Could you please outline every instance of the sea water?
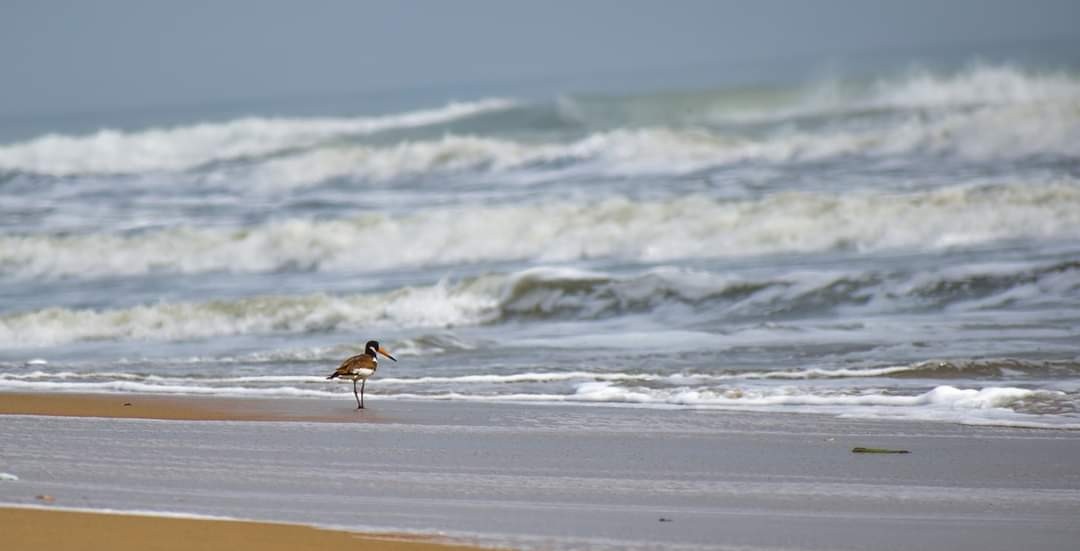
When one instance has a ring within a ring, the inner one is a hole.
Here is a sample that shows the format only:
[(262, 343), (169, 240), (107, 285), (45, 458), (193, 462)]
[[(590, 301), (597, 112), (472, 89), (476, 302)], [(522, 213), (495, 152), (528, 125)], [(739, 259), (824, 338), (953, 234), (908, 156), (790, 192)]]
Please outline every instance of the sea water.
[(0, 390), (295, 396), (351, 402), (351, 385), (323, 379), (368, 339), (379, 339), (400, 361), (385, 360), (367, 388), (370, 402), (420, 400), (584, 403), (602, 406), (774, 411), (1067, 429), (1080, 427), (1080, 73), (1008, 63), (972, 62), (951, 70), (899, 67), (882, 74), (682, 90), (461, 99), (362, 115), (284, 116), (270, 112), (110, 129), (35, 131), (0, 143)]

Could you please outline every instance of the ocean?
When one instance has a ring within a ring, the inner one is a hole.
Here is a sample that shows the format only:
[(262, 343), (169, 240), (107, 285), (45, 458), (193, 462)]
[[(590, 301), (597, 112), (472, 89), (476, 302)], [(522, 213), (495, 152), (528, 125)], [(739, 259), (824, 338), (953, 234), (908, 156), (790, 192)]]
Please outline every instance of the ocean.
[(407, 408), (416, 400), (710, 410), (727, 416), (751, 411), (1080, 430), (1080, 73), (1011, 63), (970, 62), (951, 70), (903, 67), (870, 76), (639, 92), (485, 97), (359, 114), (209, 116), (195, 111), (166, 124), (36, 132), (0, 142), (0, 391), (152, 393), (303, 398), (353, 403), (351, 384), (324, 380), (342, 360), (376, 338), (400, 360), (384, 361), (366, 389), (369, 408)]

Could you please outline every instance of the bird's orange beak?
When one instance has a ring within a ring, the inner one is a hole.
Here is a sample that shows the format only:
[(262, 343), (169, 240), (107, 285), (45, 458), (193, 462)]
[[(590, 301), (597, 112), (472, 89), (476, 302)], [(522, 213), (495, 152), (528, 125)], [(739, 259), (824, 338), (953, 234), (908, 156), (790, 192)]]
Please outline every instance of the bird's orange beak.
[(388, 351), (381, 347), (377, 349), (377, 351), (384, 356), (396, 362), (397, 361)]

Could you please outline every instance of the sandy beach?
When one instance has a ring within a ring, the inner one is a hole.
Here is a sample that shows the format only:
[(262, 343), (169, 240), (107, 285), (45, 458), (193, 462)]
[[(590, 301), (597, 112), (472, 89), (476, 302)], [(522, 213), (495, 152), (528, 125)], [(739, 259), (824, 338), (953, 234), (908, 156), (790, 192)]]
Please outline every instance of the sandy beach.
[[(563, 549), (574, 548), (1009, 549), (1063, 549), (1080, 536), (1075, 520), (1080, 512), (1080, 434), (1073, 432), (968, 427), (947, 424), (853, 420), (818, 416), (592, 407), (458, 403), (375, 399), (364, 412), (351, 409), (347, 401), (280, 399), (271, 400), (113, 395), (0, 395), (0, 470), (19, 479), (0, 482), (0, 503), (63, 508), (195, 514), (371, 533), (394, 533), (451, 539), (486, 546)], [(234, 546), (227, 539), (244, 530), (266, 533), (261, 525), (109, 516), (124, 541), (139, 542), (141, 531), (184, 530), (185, 523), (213, 525), (210, 547), (268, 549), (252, 540)], [(26, 548), (39, 548), (35, 527), (60, 522), (78, 535), (86, 515), (4, 509), (0, 523), (21, 525)], [(371, 544), (336, 532), (310, 530), (329, 542), (321, 548)], [(879, 455), (851, 453), (853, 447), (905, 448), (910, 454)], [(308, 529), (290, 525), (279, 529), (308, 540)]]
[(259, 549), (264, 551), (345, 550), (430, 551), (463, 551), (475, 548), (426, 541), (391, 535), (361, 535), (347, 532), (324, 530), (295, 525), (130, 515), (106, 514), (21, 508), (0, 508), (0, 526), (5, 544), (10, 549), (59, 549), (71, 551), (109, 549), (120, 551), (186, 551), (206, 549)]
[(318, 2), (0, 2), (0, 460), (0, 551), (191, 549), (490, 549), (622, 551), (1052, 551), (1080, 549), (1080, 29), (1080, 1), (820, 2), (423, 2)]

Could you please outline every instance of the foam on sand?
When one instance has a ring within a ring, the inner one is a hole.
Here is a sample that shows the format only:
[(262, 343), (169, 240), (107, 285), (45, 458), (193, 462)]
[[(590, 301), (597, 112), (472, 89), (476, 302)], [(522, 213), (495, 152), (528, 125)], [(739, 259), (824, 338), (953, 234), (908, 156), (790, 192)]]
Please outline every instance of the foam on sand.
[(400, 398), (494, 402), (566, 403), (642, 407), (816, 413), (845, 417), (908, 420), (922, 420), (965, 424), (1072, 430), (1080, 430), (1080, 417), (1068, 414), (1054, 415), (1026, 413), (1022, 407), (1026, 401), (1047, 400), (1073, 402), (1077, 398), (1061, 391), (1007, 387), (960, 388), (943, 384), (921, 394), (897, 394), (869, 391), (858, 394), (821, 392), (789, 387), (669, 388), (659, 389), (641, 386), (626, 387), (607, 380), (577, 384), (574, 392), (566, 394), (520, 393), (496, 393), (474, 394), (462, 392), (447, 392), (432, 394), (395, 394)]
[[(972, 379), (954, 384), (941, 384), (928, 374), (923, 380), (899, 384), (888, 380), (907, 370), (925, 369), (921, 363), (903, 367), (852, 369), (809, 369), (780, 372), (657, 373), (606, 371), (569, 371), (403, 376), (392, 373), (380, 378), (372, 393), (384, 399), (601, 405), (619, 407), (816, 413), (843, 417), (918, 420), (968, 424), (1080, 430), (1080, 417), (1076, 417), (1080, 399), (1075, 390), (1055, 390), (1053, 380), (1036, 381), (1043, 389), (981, 383)], [(347, 396), (349, 389), (314, 375), (170, 376), (129, 374), (122, 376), (93, 372), (40, 372), (0, 375), (0, 390), (11, 392), (110, 393), (281, 398), (329, 398)], [(1077, 371), (1076, 363), (1050, 368), (1067, 370), (1066, 377)], [(842, 385), (828, 384), (831, 379), (849, 379)]]
[[(656, 387), (673, 387), (719, 383), (737, 383), (741, 381), (808, 382), (838, 379), (860, 379), (872, 387), (881, 379), (902, 379), (914, 382), (947, 379), (965, 380), (1010, 378), (1015, 381), (1021, 378), (1064, 381), (1072, 380), (1080, 371), (1080, 361), (1037, 361), (1006, 358), (990, 358), (964, 361), (928, 360), (905, 365), (857, 368), (828, 368), (818, 367), (770, 371), (732, 369), (707, 371), (686, 371), (668, 374), (641, 372), (558, 370), (527, 371), (509, 374), (481, 373), (464, 375), (380, 376), (380, 384), (405, 387), (444, 384), (459, 386), (494, 385), (509, 385), (518, 383), (603, 382), (626, 384), (631, 383), (647, 384)], [(321, 375), (286, 375), (268, 374), (233, 376), (218, 376), (201, 374), (197, 376), (147, 374), (123, 371), (102, 371), (92, 369), (81, 371), (50, 371), (0, 372), (0, 385), (7, 381), (62, 383), (129, 381), (151, 384), (220, 386), (247, 383), (257, 386), (270, 386), (283, 383), (295, 385), (323, 384), (326, 378)], [(195, 358), (190, 362), (205, 363), (240, 364), (308, 362), (333, 362), (353, 351), (344, 349), (338, 350), (315, 349), (292, 352), (261, 352), (238, 358)], [(395, 356), (406, 356), (399, 344), (394, 343)]]

